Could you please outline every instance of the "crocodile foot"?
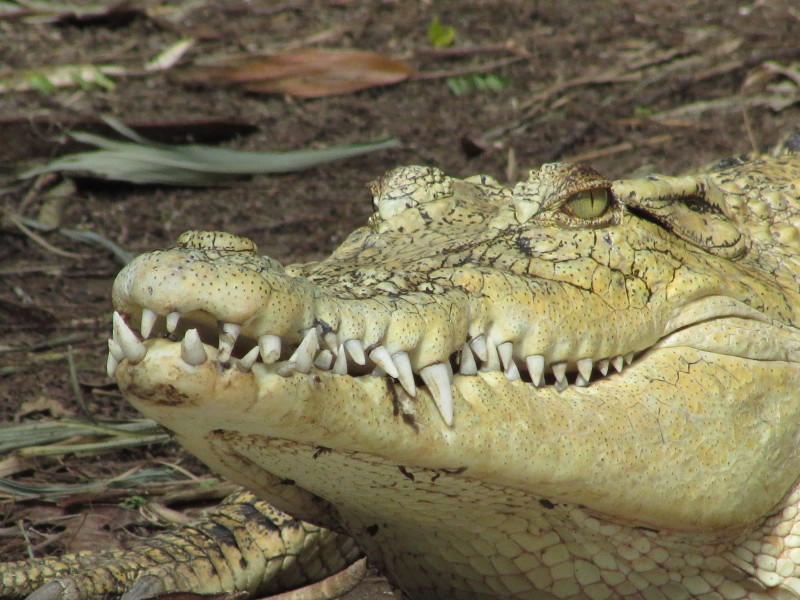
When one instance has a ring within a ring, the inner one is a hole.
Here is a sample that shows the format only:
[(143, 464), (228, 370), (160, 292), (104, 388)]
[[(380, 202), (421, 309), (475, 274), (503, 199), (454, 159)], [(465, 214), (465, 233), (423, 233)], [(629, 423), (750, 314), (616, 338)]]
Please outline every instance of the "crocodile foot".
[[(120, 598), (124, 600), (141, 600), (176, 591), (192, 592), (206, 596), (236, 594), (237, 599), (272, 594), (320, 581), (347, 568), (358, 560), (361, 552), (350, 538), (293, 518), (247, 492), (234, 493), (200, 521), (154, 537), (134, 549), (102, 552), (84, 552), (58, 557), (0, 564), (0, 599), (57, 600), (96, 600), (100, 598)], [(354, 586), (363, 573), (363, 564), (347, 574), (344, 585)]]

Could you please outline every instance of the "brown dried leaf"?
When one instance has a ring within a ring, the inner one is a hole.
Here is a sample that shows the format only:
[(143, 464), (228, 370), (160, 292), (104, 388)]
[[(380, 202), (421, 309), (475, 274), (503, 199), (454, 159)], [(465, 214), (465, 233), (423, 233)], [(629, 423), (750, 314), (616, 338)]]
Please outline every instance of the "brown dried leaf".
[(17, 421), (24, 417), (34, 413), (49, 413), (55, 419), (68, 416), (73, 416), (74, 412), (65, 408), (58, 400), (44, 396), (39, 396), (36, 400), (22, 402), (18, 410), (14, 416), (14, 420)]
[(116, 548), (122, 546), (113, 534), (113, 530), (129, 525), (137, 520), (138, 514), (134, 511), (115, 506), (97, 506), (92, 508), (91, 512), (81, 514), (79, 518), (67, 520), (63, 522), (67, 529), (66, 543), (68, 552), (77, 552), (83, 550), (92, 550)]
[(189, 69), (179, 77), (185, 82), (215, 86), (235, 86), (253, 92), (285, 94), (308, 98), (345, 94), (371, 87), (393, 84), (405, 80), (413, 73), (413, 69), (404, 62), (375, 52), (341, 49), (307, 49), (294, 52), (261, 57), (250, 57), (229, 60), (223, 64)]

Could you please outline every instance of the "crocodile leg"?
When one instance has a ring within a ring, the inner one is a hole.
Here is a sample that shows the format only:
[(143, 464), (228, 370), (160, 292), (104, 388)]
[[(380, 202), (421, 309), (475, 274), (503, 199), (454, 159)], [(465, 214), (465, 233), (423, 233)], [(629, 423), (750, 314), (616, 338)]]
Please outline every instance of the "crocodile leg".
[(248, 492), (241, 491), (233, 494), (200, 521), (155, 537), (135, 549), (104, 552), (85, 552), (59, 557), (0, 564), (0, 599), (14, 599), (28, 597), (32, 600), (82, 600), (123, 597), (127, 600), (139, 600), (170, 591), (190, 591), (205, 594), (246, 592), (248, 596), (272, 594), (321, 580), (346, 568), (362, 555), (352, 538), (291, 518)]

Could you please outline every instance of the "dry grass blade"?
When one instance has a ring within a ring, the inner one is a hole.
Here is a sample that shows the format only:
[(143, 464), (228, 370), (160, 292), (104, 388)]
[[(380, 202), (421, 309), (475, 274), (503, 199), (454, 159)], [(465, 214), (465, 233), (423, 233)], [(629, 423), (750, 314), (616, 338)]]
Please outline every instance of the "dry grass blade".
[(319, 150), (305, 150), (286, 152), (259, 152), (224, 149), (202, 145), (176, 145), (151, 142), (138, 136), (130, 141), (120, 141), (88, 133), (77, 132), (70, 135), (78, 141), (101, 149), (65, 155), (43, 166), (34, 168), (22, 173), (20, 177), (27, 178), (50, 172), (70, 172), (87, 174), (102, 178), (140, 184), (209, 185), (239, 176), (296, 171), (373, 152), (400, 147), (399, 141), (393, 138), (364, 143)]
[[(60, 443), (65, 440), (87, 436), (96, 436), (100, 438), (110, 438), (116, 441), (125, 440), (138, 441), (142, 445), (157, 437), (159, 441), (166, 441), (169, 437), (160, 426), (147, 418), (133, 421), (109, 424), (93, 423), (78, 421), (44, 421), (30, 424), (4, 425), (0, 430), (0, 453), (26, 450)], [(74, 446), (61, 444), (59, 454), (74, 451)]]
[(397, 83), (413, 75), (413, 69), (406, 63), (379, 53), (356, 50), (332, 49), (306, 49), (261, 57), (250, 57), (231, 59), (219, 65), (195, 67), (184, 72), (180, 77), (181, 81), (212, 86), (234, 86), (253, 92), (285, 94), (308, 98), (320, 97), (351, 93), (363, 89)]

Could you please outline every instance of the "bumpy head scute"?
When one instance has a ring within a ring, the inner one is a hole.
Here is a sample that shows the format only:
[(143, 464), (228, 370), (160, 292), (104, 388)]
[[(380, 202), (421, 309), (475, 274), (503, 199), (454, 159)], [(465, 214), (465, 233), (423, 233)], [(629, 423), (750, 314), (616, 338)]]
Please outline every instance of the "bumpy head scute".
[(436, 168), (423, 166), (410, 166), (396, 168), (377, 180), (368, 185), (373, 196), (373, 202), (379, 219), (386, 220), (407, 209), (445, 197), (452, 195), (453, 188), (452, 179)]
[(250, 239), (225, 232), (215, 231), (189, 230), (179, 236), (176, 246), (179, 248), (190, 249), (203, 249), (233, 252), (244, 252), (254, 254), (257, 252), (257, 247)]

